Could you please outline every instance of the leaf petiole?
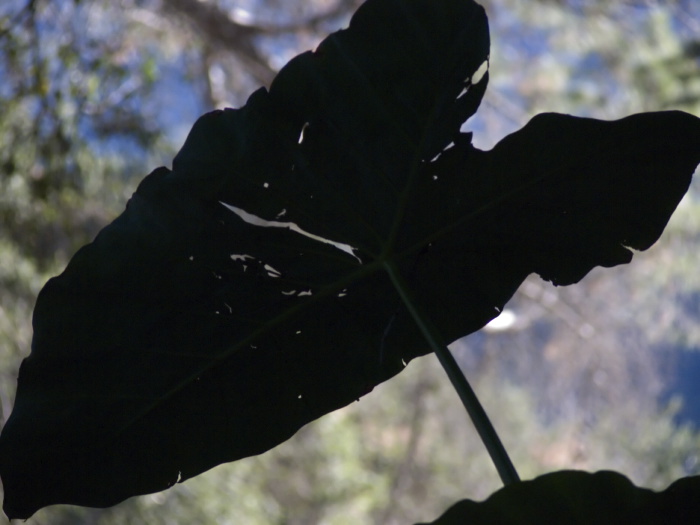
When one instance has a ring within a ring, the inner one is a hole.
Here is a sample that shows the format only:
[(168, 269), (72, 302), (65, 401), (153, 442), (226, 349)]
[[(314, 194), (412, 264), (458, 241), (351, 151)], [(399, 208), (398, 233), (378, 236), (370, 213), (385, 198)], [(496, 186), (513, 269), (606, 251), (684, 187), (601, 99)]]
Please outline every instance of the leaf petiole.
[(520, 481), (519, 477), (497, 433), (479, 400), (464, 374), (434, 325), (413, 299), (408, 286), (394, 264), (390, 261), (385, 261), (383, 265), (388, 274), (393, 285), (431, 348), (435, 353), (457, 392), (492, 460), (504, 485), (509, 485)]

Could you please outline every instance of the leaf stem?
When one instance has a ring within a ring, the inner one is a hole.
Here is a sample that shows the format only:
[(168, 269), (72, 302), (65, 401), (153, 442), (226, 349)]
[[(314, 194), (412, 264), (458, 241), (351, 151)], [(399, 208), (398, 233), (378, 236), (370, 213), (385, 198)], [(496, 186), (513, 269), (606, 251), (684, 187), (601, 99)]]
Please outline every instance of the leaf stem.
[(394, 264), (390, 261), (384, 261), (384, 267), (401, 298), (431, 348), (435, 353), (457, 392), (491, 458), (502, 481), (506, 486), (519, 481), (519, 477), (501, 441), (478, 398), (452, 354), (442, 339), (437, 329), (413, 299), (408, 286)]

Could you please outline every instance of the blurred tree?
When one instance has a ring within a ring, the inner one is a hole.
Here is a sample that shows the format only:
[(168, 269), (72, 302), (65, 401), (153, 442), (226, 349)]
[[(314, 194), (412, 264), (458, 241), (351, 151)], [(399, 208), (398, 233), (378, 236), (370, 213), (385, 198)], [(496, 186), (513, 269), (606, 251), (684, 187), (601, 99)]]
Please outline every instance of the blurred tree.
[[(168, 163), (197, 116), (213, 107), (239, 106), (258, 85), (268, 85), (278, 69), (297, 52), (313, 47), (325, 34), (346, 24), (360, 0), (153, 0), (85, 1), (8, 0), (0, 8), (0, 166), (0, 394), (3, 421), (11, 411), (17, 368), (31, 345), (31, 311), (36, 294), (49, 276), (59, 272), (72, 254), (120, 211), (140, 178), (157, 164)], [(700, 472), (698, 433), (676, 423), (677, 402), (664, 406), (659, 399), (673, 371), (668, 348), (700, 346), (700, 282), (693, 257), (700, 240), (699, 187), (695, 184), (659, 244), (629, 267), (592, 273), (576, 287), (558, 289), (531, 277), (508, 306), (513, 317), (454, 345), (524, 478), (557, 468), (613, 468), (628, 474), (635, 483), (660, 488), (681, 475)], [(447, 382), (431, 357), (425, 357), (368, 397), (303, 429), (293, 439), (267, 454), (221, 467), (166, 492), (133, 499), (107, 510), (60, 507), (44, 509), (29, 524), (228, 523), (401, 523), (433, 519), (457, 498), (483, 498), (499, 486), (498, 478)], [(612, 119), (637, 111), (676, 108), (700, 114), (700, 6), (691, 0), (604, 2), (600, 0), (490, 0), (485, 3), (492, 27), (491, 85), (477, 118), (469, 123), (481, 148), (523, 125), (534, 113), (552, 110)]]
[[(506, 32), (494, 44), (493, 81), (480, 116), (495, 123), (494, 129), (502, 129), (504, 108), (514, 127), (518, 127), (536, 112), (554, 110), (613, 119), (634, 112), (674, 108), (700, 115), (700, 63), (697, 52), (699, 4), (685, 1), (627, 1), (613, 2), (553, 0), (529, 3), (503, 0), (489, 3), (493, 11), (511, 10), (512, 22), (525, 30)], [(520, 326), (545, 325), (551, 329), (546, 340), (532, 343), (536, 347), (550, 347), (558, 339), (557, 347), (568, 348), (559, 361), (581, 371), (584, 385), (594, 384), (584, 378), (603, 370), (608, 386), (637, 384), (641, 395), (658, 396), (677, 356), (668, 350), (700, 347), (700, 296), (693, 254), (697, 241), (699, 187), (695, 181), (658, 245), (628, 268), (593, 273), (577, 286), (556, 291), (532, 278), (531, 285), (522, 287), (512, 306), (529, 312), (522, 317)], [(547, 44), (534, 50), (525, 36), (530, 31)], [(545, 316), (533, 317), (532, 302), (536, 302)], [(583, 358), (594, 368), (580, 366)], [(525, 102), (515, 109), (512, 100)], [(553, 325), (551, 321), (558, 317), (563, 321)], [(619, 378), (612, 370), (628, 376)], [(539, 53), (543, 47), (549, 54)], [(528, 330), (530, 337), (537, 331)]]

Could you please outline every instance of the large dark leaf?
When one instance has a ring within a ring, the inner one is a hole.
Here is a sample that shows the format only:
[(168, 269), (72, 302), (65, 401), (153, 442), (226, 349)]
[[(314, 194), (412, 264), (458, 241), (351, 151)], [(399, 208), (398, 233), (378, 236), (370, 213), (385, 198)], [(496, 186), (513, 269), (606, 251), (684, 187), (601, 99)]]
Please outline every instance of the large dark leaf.
[(428, 350), (385, 270), (398, 273), (448, 342), (478, 329), (495, 316), (529, 273), (535, 271), (558, 284), (574, 283), (596, 265), (610, 266), (631, 260), (631, 248), (643, 250), (655, 242), (688, 185), (700, 157), (700, 120), (679, 112), (635, 116), (613, 123), (544, 114), (488, 152), (475, 150), (459, 125), (475, 112), (487, 83), (488, 30), (484, 10), (469, 0), (371, 0), (358, 11), (348, 29), (328, 37), (315, 52), (300, 55), (284, 68), (269, 90), (257, 90), (242, 109), (213, 112), (199, 119), (170, 170), (161, 167), (144, 179), (121, 216), (76, 254), (62, 275), (47, 282), (35, 305), (33, 352), (21, 365), (16, 405), (0, 439), (0, 470), (5, 490), (4, 510), (10, 517), (27, 517), (43, 506), (61, 502), (106, 507), (133, 495), (158, 491), (222, 463), (265, 451), (288, 438), (307, 422), (356, 400)]
[(658, 493), (648, 489), (637, 487), (626, 477), (616, 472), (602, 471), (593, 474), (580, 471), (560, 471), (541, 476), (533, 480), (511, 485), (500, 490), (483, 502), (463, 500), (455, 504), (438, 519), (426, 525), (564, 525), (680, 525), (700, 523), (700, 476), (685, 478), (675, 482), (665, 490)]

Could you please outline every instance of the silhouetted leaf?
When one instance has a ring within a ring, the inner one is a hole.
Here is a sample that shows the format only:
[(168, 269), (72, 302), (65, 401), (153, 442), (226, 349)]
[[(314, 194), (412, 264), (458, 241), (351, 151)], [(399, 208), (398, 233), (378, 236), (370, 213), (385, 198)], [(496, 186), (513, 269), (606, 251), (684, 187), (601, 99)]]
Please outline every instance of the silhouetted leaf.
[(482, 502), (463, 500), (455, 504), (431, 525), (586, 525), (680, 525), (700, 522), (700, 476), (684, 478), (675, 482), (664, 491), (659, 493), (633, 485), (630, 480), (621, 474), (609, 471), (601, 471), (593, 474), (579, 471), (559, 471), (541, 476), (533, 480), (517, 483), (501, 489)]
[(20, 368), (16, 406), (0, 438), (0, 465), (8, 517), (27, 517), (43, 506), (60, 503), (107, 507), (133, 495), (158, 491), (220, 464), (268, 450), (314, 419), (356, 400), (429, 351), (384, 270), (396, 267), (448, 342), (478, 329), (495, 317), (528, 273), (535, 271), (558, 284), (574, 283), (596, 265), (610, 266), (630, 261), (632, 249), (645, 249), (657, 240), (700, 161), (700, 119), (678, 112), (640, 115), (610, 123), (558, 115), (541, 115), (488, 153), (475, 150), (459, 125), (475, 112), (487, 83), (488, 31), (484, 10), (469, 0), (370, 0), (355, 15), (348, 30), (333, 34), (314, 51), (295, 58), (281, 72), (268, 91), (257, 90), (242, 109), (211, 112), (198, 120), (171, 170), (160, 167), (142, 181), (124, 213), (75, 255), (63, 274), (47, 282), (35, 307), (32, 352)]

